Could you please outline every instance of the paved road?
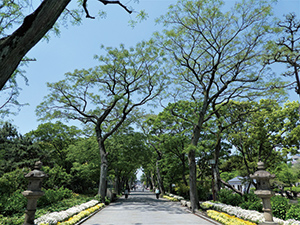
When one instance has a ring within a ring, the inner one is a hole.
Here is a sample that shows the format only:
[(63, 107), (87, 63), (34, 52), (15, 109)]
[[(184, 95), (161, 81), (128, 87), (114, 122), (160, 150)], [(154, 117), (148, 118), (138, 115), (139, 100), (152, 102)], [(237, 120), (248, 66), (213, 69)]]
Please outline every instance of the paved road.
[(208, 225), (217, 224), (205, 219), (190, 213), (186, 208), (181, 206), (179, 202), (170, 202), (164, 199), (157, 200), (154, 194), (148, 191), (142, 192), (135, 191), (137, 192), (131, 192), (128, 199), (122, 198), (106, 207), (102, 210), (81, 224), (84, 225), (155, 225), (169, 225)]

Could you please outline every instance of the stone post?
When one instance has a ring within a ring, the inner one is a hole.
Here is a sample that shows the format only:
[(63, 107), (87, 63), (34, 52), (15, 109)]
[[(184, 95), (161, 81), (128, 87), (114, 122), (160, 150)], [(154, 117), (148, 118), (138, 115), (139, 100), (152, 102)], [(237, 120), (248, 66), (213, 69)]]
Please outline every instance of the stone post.
[(251, 179), (255, 179), (257, 184), (257, 189), (254, 193), (259, 196), (262, 200), (263, 204), (263, 209), (265, 220), (265, 222), (258, 224), (261, 225), (279, 225), (273, 221), (273, 216), (271, 206), (271, 202), (270, 198), (275, 194), (272, 190), (271, 192), (270, 184), (269, 180), (275, 178), (275, 174), (271, 174), (267, 171), (265, 171), (264, 163), (260, 161), (259, 163), (258, 161), (258, 171), (256, 171), (253, 175), (249, 175)]
[(43, 178), (47, 176), (43, 171), (40, 171), (42, 165), (43, 164), (39, 161), (35, 163), (34, 170), (25, 175), (25, 178), (28, 179), (28, 190), (22, 192), (23, 196), (25, 196), (28, 200), (27, 204), (27, 208), (25, 212), (25, 221), (23, 225), (34, 225), (34, 221), (37, 203), (38, 198), (39, 198), (45, 194), (41, 190), (41, 186)]

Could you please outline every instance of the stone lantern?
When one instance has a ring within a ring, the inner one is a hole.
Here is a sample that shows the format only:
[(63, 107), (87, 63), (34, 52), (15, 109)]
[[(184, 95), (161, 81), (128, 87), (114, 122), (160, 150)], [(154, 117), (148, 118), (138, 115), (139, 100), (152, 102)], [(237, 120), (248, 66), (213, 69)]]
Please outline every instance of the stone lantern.
[(43, 178), (47, 177), (47, 173), (46, 175), (43, 171), (40, 171), (42, 165), (43, 164), (39, 161), (35, 163), (34, 170), (29, 172), (25, 177), (28, 181), (28, 190), (22, 192), (23, 196), (25, 196), (28, 200), (27, 204), (27, 208), (25, 212), (25, 221), (23, 225), (34, 225), (34, 221), (37, 203), (38, 198), (39, 198), (45, 194), (42, 190), (41, 192), (41, 186)]
[(270, 174), (269, 172), (265, 170), (264, 163), (260, 161), (259, 163), (258, 161), (258, 171), (256, 171), (253, 175), (249, 175), (251, 179), (255, 179), (257, 184), (257, 189), (254, 193), (259, 196), (262, 200), (263, 204), (263, 209), (265, 220), (265, 222), (258, 224), (261, 225), (275, 225), (279, 224), (273, 221), (273, 218), (271, 206), (271, 200), (270, 200), (274, 193), (271, 189), (269, 180), (275, 178), (275, 174)]

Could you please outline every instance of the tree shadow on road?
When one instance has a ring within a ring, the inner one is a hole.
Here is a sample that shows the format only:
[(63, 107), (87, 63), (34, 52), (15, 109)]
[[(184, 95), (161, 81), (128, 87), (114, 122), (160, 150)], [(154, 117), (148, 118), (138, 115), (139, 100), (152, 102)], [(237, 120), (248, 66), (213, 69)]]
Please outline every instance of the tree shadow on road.
[(150, 192), (131, 192), (127, 200), (123, 197), (119, 199), (115, 202), (110, 205), (113, 207), (121, 207), (126, 210), (138, 210), (142, 212), (153, 211), (165, 211), (171, 214), (187, 214), (189, 213), (184, 206), (182, 208), (179, 202), (171, 202), (164, 199), (156, 199), (155, 195)]

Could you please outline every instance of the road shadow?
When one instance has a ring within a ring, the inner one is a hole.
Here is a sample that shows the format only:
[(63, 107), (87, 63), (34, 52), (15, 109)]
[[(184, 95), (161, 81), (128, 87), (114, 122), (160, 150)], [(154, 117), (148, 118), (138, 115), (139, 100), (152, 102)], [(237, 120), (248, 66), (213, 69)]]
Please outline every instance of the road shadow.
[(181, 207), (181, 204), (178, 202), (171, 202), (165, 199), (159, 198), (161, 199), (156, 199), (156, 195), (148, 191), (143, 192), (135, 191), (136, 192), (131, 192), (127, 200), (123, 197), (119, 199), (115, 202), (110, 205), (112, 207), (118, 208), (119, 207), (123, 210), (133, 210), (142, 212), (157, 211), (164, 211), (169, 213), (170, 214), (187, 214), (189, 213), (186, 209), (185, 207)]

